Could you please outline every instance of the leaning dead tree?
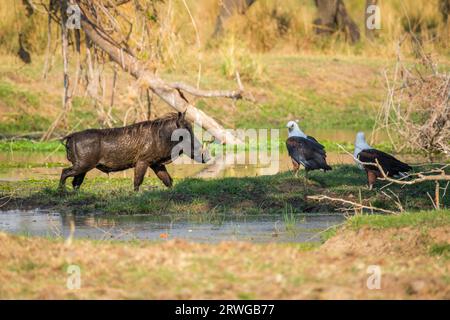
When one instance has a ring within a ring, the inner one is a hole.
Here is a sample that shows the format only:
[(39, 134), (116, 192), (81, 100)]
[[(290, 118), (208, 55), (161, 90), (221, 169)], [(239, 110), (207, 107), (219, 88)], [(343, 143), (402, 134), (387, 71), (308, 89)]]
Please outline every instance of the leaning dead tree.
[[(161, 0), (146, 1), (142, 0), (91, 0), (33, 1), (28, 1), (33, 7), (44, 8), (50, 19), (60, 27), (62, 52), (64, 68), (64, 86), (63, 115), (70, 107), (70, 100), (80, 79), (78, 74), (85, 72), (88, 91), (96, 97), (99, 79), (96, 70), (101, 69), (107, 62), (111, 61), (135, 78), (141, 88), (150, 91), (175, 110), (182, 112), (186, 111), (186, 118), (200, 125), (220, 142), (225, 143), (237, 144), (241, 141), (220, 125), (217, 121), (189, 102), (187, 95), (199, 97), (220, 97), (232, 99), (243, 99), (243, 88), (237, 73), (238, 90), (219, 90), (213, 91), (205, 90), (183, 83), (171, 83), (164, 80), (148, 67), (149, 63), (138, 58), (144, 50), (148, 50), (144, 43), (150, 39), (151, 31), (147, 20), (149, 15), (154, 13), (154, 3)], [(69, 77), (67, 66), (69, 62), (67, 51), (70, 43), (75, 44), (78, 65), (75, 77)], [(139, 41), (133, 34), (136, 28), (142, 28)], [(53, 125), (53, 129), (57, 124), (58, 118)]]

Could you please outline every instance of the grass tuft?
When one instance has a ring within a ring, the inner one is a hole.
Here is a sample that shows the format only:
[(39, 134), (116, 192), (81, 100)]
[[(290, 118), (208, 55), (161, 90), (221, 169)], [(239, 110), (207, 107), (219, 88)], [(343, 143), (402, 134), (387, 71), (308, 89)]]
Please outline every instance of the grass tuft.
[(438, 210), (434, 211), (407, 212), (397, 215), (361, 215), (352, 217), (349, 221), (349, 226), (354, 229), (359, 229), (366, 226), (375, 229), (377, 229), (411, 227), (433, 227), (450, 224), (450, 210)]

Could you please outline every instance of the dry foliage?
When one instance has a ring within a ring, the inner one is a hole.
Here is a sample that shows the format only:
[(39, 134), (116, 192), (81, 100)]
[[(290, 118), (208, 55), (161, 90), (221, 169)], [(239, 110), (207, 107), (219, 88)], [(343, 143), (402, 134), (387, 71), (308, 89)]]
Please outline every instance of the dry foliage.
[(403, 60), (400, 54), (401, 41), (398, 47), (398, 58), (390, 80), (386, 72), (387, 94), (385, 102), (380, 110), (377, 121), (377, 130), (386, 130), (391, 141), (397, 151), (406, 149), (422, 151), (430, 156), (436, 153), (443, 153), (450, 156), (450, 107), (449, 103), (450, 85), (450, 73), (441, 70), (431, 56), (425, 53), (422, 48), (418, 51), (419, 57), (412, 63)]

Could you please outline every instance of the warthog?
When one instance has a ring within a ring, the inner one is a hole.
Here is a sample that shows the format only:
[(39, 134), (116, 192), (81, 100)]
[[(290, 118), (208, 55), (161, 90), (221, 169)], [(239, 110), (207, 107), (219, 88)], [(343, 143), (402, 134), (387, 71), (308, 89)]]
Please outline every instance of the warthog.
[(172, 162), (180, 155), (184, 153), (197, 162), (206, 163), (210, 158), (208, 151), (203, 149), (201, 144), (195, 136), (191, 125), (185, 118), (185, 113), (171, 113), (164, 117), (150, 121), (146, 121), (124, 127), (107, 129), (89, 129), (71, 134), (61, 139), (66, 148), (67, 158), (73, 166), (62, 170), (59, 187), (64, 190), (66, 178), (73, 177), (72, 186), (76, 189), (80, 188), (87, 172), (95, 168), (107, 173), (125, 170), (134, 167), (134, 190), (138, 191), (148, 167), (152, 169), (160, 180), (168, 187), (172, 187), (172, 179), (167, 171), (165, 165)]

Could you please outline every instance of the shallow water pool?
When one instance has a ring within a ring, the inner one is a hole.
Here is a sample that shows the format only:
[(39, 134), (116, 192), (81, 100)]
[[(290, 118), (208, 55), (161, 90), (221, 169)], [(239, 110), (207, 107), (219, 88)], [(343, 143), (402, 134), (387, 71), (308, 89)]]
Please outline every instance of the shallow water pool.
[(238, 216), (234, 215), (194, 216), (105, 216), (87, 215), (77, 216), (36, 209), (37, 210), (14, 210), (0, 212), (0, 231), (15, 234), (56, 238), (67, 238), (71, 232), (71, 225), (75, 226), (73, 236), (77, 238), (104, 240), (132, 240), (136, 239), (145, 240), (164, 241), (170, 239), (181, 239), (198, 242), (215, 243), (223, 241), (280, 242), (319, 242), (323, 231), (331, 227), (342, 223), (345, 218), (341, 215), (328, 214), (288, 215)]

